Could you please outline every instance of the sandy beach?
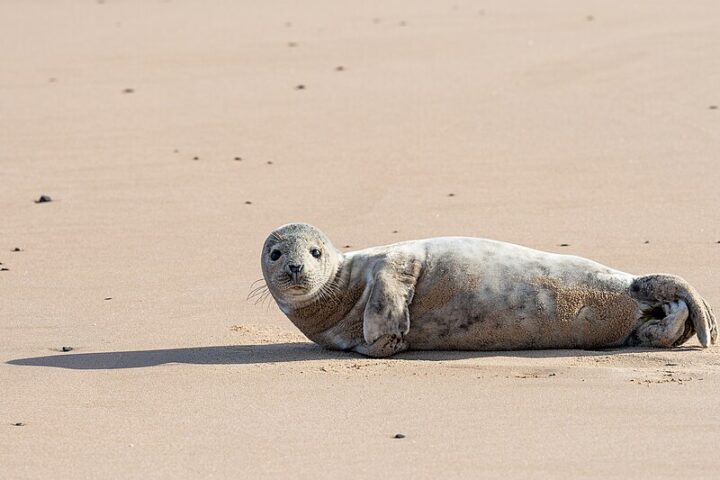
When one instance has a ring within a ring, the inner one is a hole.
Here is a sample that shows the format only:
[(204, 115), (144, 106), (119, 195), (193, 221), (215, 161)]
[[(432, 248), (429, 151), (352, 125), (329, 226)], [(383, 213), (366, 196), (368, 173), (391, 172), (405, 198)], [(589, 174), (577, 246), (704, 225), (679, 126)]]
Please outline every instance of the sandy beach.
[(553, 252), (581, 255), (630, 273), (670, 272), (686, 278), (718, 311), (720, 304), (720, 3), (713, 1), (440, 1), (300, 2), (11, 0), (0, 3), (0, 395), (0, 477), (11, 479), (76, 478), (301, 478), (634, 478), (716, 478), (720, 423), (720, 347), (700, 348), (696, 339), (674, 350), (471, 352), (410, 352), (383, 361), (323, 350), (308, 341), (273, 303), (246, 301), (252, 282), (260, 278), (261, 242), (277, 226), (298, 220), (319, 226), (344, 251), (412, 239), (454, 234), (493, 238)]

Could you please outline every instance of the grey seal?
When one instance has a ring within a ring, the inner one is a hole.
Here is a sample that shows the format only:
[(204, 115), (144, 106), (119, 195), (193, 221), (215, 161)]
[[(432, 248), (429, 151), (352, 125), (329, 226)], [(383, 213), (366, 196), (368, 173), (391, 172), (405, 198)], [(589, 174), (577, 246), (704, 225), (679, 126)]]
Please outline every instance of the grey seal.
[(710, 306), (683, 278), (667, 274), (635, 276), (577, 256), (548, 253), (517, 245), (482, 238), (444, 237), (402, 242), (342, 254), (322, 231), (308, 224), (296, 223), (279, 227), (269, 235), (263, 245), (261, 261), (265, 285), (281, 310), (311, 340), (327, 348), (351, 351), (374, 357), (386, 357), (405, 350), (497, 350), (618, 347), (625, 346), (669, 347), (681, 345), (696, 334), (702, 347), (716, 343), (718, 326)]

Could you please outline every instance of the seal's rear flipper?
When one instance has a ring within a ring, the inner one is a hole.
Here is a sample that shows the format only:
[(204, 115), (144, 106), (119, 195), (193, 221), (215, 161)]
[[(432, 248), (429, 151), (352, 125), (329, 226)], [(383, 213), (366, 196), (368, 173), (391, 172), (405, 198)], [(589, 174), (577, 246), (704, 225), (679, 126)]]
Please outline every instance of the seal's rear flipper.
[(696, 332), (702, 347), (716, 343), (718, 329), (716, 320), (707, 302), (698, 294), (696, 290), (680, 277), (666, 274), (654, 274), (635, 278), (630, 287), (630, 294), (647, 307), (643, 309), (643, 317), (646, 321), (640, 325), (628, 340), (632, 343), (654, 346), (676, 346), (682, 344)]

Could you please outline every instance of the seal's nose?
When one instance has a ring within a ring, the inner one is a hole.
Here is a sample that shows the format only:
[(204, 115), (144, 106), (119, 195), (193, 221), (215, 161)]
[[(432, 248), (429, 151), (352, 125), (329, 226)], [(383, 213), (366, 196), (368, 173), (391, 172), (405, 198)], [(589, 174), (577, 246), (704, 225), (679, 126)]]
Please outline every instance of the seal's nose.
[(292, 274), (297, 274), (301, 273), (304, 267), (303, 265), (297, 265), (291, 264), (287, 266)]

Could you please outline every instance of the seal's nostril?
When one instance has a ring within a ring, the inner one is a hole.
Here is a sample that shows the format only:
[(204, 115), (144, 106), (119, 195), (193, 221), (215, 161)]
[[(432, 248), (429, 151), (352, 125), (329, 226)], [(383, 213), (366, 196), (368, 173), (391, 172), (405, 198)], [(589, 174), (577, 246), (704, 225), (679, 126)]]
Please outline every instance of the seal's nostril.
[(295, 273), (294, 274), (302, 272), (303, 268), (303, 265), (288, 265), (288, 267), (291, 273)]

